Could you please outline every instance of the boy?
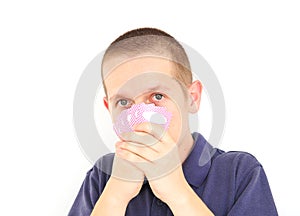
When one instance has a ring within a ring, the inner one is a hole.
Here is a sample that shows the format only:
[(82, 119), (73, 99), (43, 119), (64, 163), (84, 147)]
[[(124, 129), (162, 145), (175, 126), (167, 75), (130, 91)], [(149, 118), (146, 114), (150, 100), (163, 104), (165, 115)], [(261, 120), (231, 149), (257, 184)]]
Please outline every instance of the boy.
[[(116, 153), (103, 156), (87, 174), (82, 186), (69, 214), (71, 216), (97, 215), (101, 216), (116, 215), (140, 216), (147, 215), (174, 215), (178, 216), (209, 215), (278, 215), (265, 173), (260, 163), (251, 154), (240, 152), (226, 152), (213, 148), (200, 133), (190, 133), (188, 118), (189, 113), (194, 113), (198, 111), (200, 103), (202, 88), (201, 83), (197, 80), (193, 82), (189, 60), (182, 46), (170, 35), (160, 30), (151, 28), (143, 28), (130, 31), (119, 37), (108, 47), (102, 61), (102, 72), (103, 84), (105, 92), (104, 103), (110, 114), (114, 123), (114, 128), (120, 139), (115, 145)], [(160, 119), (148, 118), (143, 114), (148, 113), (159, 113)]]

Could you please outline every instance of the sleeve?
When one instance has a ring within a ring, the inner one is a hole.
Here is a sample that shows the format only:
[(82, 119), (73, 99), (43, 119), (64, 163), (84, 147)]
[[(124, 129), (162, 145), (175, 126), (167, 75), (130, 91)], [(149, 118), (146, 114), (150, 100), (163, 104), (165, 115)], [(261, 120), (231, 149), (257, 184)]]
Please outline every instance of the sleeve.
[(90, 216), (91, 213), (102, 192), (103, 191), (111, 173), (114, 156), (114, 153), (109, 154), (105, 155), (97, 160), (92, 169), (88, 171), (77, 196), (69, 212), (68, 216)]
[(239, 215), (248, 216), (277, 216), (278, 214), (276, 208), (266, 175), (262, 166), (259, 164), (246, 173), (241, 177), (239, 182), (236, 187), (236, 191), (235, 202), (228, 214), (228, 216), (241, 216)]
[(88, 216), (92, 213), (93, 208), (97, 201), (100, 195), (100, 189), (99, 172), (97, 168), (98, 167), (93, 167), (92, 169), (88, 171), (79, 191), (79, 192), (74, 202), (68, 215), (69, 216)]

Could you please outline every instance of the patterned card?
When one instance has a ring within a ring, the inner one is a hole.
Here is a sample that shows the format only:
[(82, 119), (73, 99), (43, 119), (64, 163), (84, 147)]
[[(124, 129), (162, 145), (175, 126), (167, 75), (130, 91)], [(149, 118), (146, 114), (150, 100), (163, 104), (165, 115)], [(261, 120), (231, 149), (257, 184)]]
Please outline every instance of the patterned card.
[(137, 104), (132, 106), (129, 109), (123, 110), (117, 118), (114, 124), (114, 129), (117, 135), (119, 135), (126, 132), (132, 132), (133, 130), (133, 126), (144, 122), (149, 122), (163, 125), (165, 130), (169, 127), (170, 122), (172, 115), (165, 107), (155, 106), (154, 104), (150, 104), (140, 103), (142, 104)]

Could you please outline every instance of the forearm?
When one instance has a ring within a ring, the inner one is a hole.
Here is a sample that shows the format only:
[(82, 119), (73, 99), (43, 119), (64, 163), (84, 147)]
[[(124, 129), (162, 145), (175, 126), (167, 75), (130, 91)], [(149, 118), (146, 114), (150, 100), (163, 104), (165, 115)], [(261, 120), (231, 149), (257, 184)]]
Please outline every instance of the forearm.
[(175, 216), (187, 216), (185, 215), (194, 216), (210, 216), (214, 215), (201, 199), (193, 190), (189, 185), (187, 185), (182, 192), (175, 196), (171, 196), (174, 198), (169, 200), (168, 199), (167, 203)]
[(111, 188), (109, 184), (107, 184), (101, 195), (98, 200), (91, 214), (91, 216), (124, 216), (125, 214), (128, 203), (128, 201), (120, 199), (117, 195), (114, 195), (114, 191), (113, 188)]

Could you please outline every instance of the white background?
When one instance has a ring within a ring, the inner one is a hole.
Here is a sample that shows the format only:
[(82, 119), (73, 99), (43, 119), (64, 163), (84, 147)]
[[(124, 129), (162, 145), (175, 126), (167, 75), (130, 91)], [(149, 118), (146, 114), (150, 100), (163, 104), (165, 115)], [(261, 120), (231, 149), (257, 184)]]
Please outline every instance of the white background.
[(148, 26), (161, 28), (200, 52), (213, 68), (223, 88), (227, 110), (226, 130), (220, 148), (227, 150), (243, 150), (254, 154), (265, 168), (279, 213), (285, 216), (300, 215), (299, 204), (299, 137), (300, 108), (299, 101), (299, 67), (300, 37), (299, 26), (300, 15), (298, 1), (196, 1), (181, 1), (177, 3), (173, 1), (58, 1), (1, 1), (0, 6), (0, 104), (0, 142), (1, 146), (0, 159), (1, 172), (0, 185), (0, 215), (67, 215), (86, 173), (91, 166), (82, 153), (76, 139), (72, 120), (73, 98), (77, 83), (86, 65), (114, 39), (126, 31), (138, 27)]

